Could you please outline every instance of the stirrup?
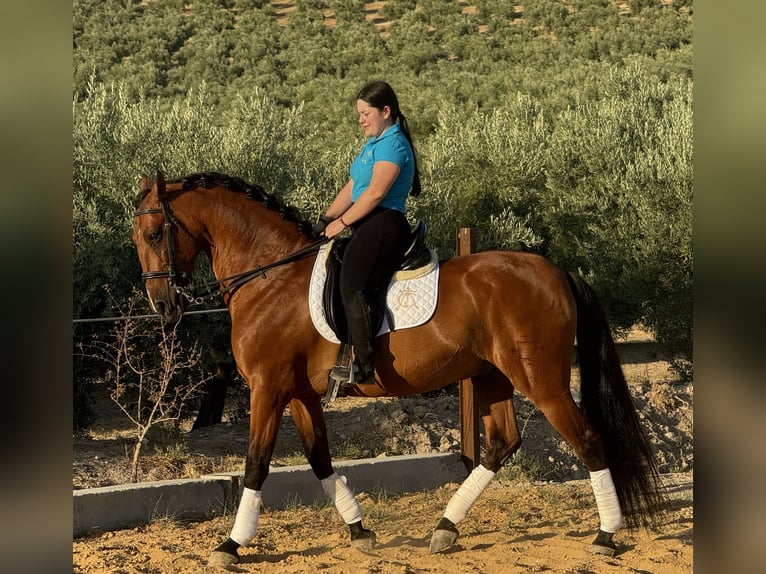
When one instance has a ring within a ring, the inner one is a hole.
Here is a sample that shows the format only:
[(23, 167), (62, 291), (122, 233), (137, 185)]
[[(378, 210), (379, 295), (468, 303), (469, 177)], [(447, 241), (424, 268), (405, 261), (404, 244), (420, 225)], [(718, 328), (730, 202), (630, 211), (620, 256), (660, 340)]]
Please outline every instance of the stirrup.
[(330, 379), (337, 382), (341, 387), (345, 388), (357, 385), (374, 384), (374, 374), (372, 374), (372, 381), (367, 380), (363, 382), (360, 378), (360, 370), (358, 366), (353, 363), (350, 365), (336, 365), (331, 371), (329, 375)]
[(322, 404), (327, 405), (335, 401), (341, 386), (350, 386), (354, 384), (351, 378), (352, 373), (351, 370), (353, 364), (351, 354), (351, 346), (346, 343), (341, 342), (335, 365), (330, 372), (328, 378), (328, 385), (326, 393)]
[(326, 393), (324, 397), (322, 397), (322, 405), (325, 406), (330, 404), (336, 400), (340, 386), (340, 382), (334, 379), (328, 377), (328, 385)]
[(353, 364), (348, 366), (342, 365), (335, 365), (329, 374), (329, 377), (343, 385), (354, 385), (354, 373)]
[(376, 384), (374, 373), (373, 369), (366, 379), (364, 373), (365, 371), (359, 364), (353, 363), (348, 367), (338, 367), (334, 368), (330, 375), (332, 377), (337, 377), (342, 387), (348, 387), (356, 385), (363, 386)]
[(347, 382), (353, 382), (352, 376), (353, 374), (353, 365), (352, 346), (346, 342), (341, 342), (336, 359), (335, 364), (329, 374), (329, 378), (342, 383)]
[(360, 371), (358, 367), (352, 364), (348, 366), (337, 366), (333, 368), (329, 375), (330, 378), (338, 383), (343, 389), (357, 385), (371, 384), (371, 381), (362, 381), (357, 379), (360, 375)]

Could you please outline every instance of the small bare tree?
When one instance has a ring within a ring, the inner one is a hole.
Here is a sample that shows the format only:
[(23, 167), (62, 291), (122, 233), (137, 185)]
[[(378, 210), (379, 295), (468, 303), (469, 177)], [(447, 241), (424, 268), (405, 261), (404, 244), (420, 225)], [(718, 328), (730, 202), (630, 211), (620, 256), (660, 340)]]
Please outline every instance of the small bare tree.
[(131, 299), (127, 316), (116, 325), (108, 339), (89, 342), (87, 355), (106, 362), (109, 366), (109, 373), (105, 382), (111, 385), (110, 397), (135, 427), (135, 441), (132, 460), (132, 480), (137, 483), (139, 457), (149, 431), (156, 426), (176, 422), (181, 418), (184, 406), (209, 379), (196, 369), (200, 365), (201, 351), (196, 342), (187, 348), (182, 345), (178, 333), (178, 323), (170, 326), (158, 321), (159, 327), (143, 328), (140, 321), (129, 318), (135, 302)]

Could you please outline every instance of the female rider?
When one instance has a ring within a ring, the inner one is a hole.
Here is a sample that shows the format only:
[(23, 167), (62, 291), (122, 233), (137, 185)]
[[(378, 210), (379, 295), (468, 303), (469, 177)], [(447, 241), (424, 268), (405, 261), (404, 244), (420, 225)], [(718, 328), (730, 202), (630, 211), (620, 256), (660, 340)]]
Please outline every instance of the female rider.
[[(368, 139), (350, 167), (350, 177), (314, 228), (316, 233), (323, 233), (330, 239), (350, 227), (352, 234), (344, 254), (340, 280), (341, 295), (347, 318), (349, 335), (354, 351), (353, 382), (360, 384), (374, 384), (373, 340), (380, 325), (380, 317), (371, 303), (384, 296), (391, 277), (401, 261), (410, 240), (410, 228), (405, 215), (405, 203), (409, 193), (416, 197), (420, 192), (420, 179), (411, 136), (394, 91), (386, 82), (376, 81), (365, 85), (357, 95), (356, 106), (360, 123)], [(347, 373), (332, 373), (348, 379)]]

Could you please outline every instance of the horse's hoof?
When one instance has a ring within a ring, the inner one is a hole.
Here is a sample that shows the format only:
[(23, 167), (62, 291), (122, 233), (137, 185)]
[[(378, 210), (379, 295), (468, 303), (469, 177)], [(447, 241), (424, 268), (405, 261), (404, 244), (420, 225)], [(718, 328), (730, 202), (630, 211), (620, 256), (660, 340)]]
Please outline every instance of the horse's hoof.
[(354, 534), (351, 539), (351, 546), (356, 549), (368, 551), (373, 549), (376, 543), (376, 534), (372, 531), (364, 528), (363, 530)]
[(235, 564), (239, 562), (239, 558), (238, 555), (220, 551), (213, 551), (211, 554), (207, 564), (210, 566), (227, 566)]
[(616, 544), (612, 541), (613, 533), (609, 533), (599, 530), (599, 532), (589, 548), (589, 552), (607, 556), (614, 556), (616, 553)]
[(430, 543), (429, 549), (429, 553), (434, 554), (443, 552), (453, 546), (458, 536), (458, 532), (456, 531), (438, 529), (433, 532)]
[(376, 542), (376, 534), (371, 530), (364, 528), (360, 519), (360, 521), (348, 525), (349, 527), (351, 542), (352, 547), (362, 550), (371, 550), (374, 546)]

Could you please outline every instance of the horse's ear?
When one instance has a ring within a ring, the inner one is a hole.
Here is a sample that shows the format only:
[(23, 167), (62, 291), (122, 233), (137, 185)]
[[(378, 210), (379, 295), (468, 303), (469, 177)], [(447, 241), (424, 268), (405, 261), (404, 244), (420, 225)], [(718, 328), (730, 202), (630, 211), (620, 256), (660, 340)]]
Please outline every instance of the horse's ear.
[(155, 183), (159, 200), (164, 200), (165, 198), (166, 189), (164, 176), (162, 172), (158, 170)]
[(144, 194), (150, 191), (152, 187), (152, 182), (148, 175), (142, 174), (140, 182), (140, 190), (142, 194)]

